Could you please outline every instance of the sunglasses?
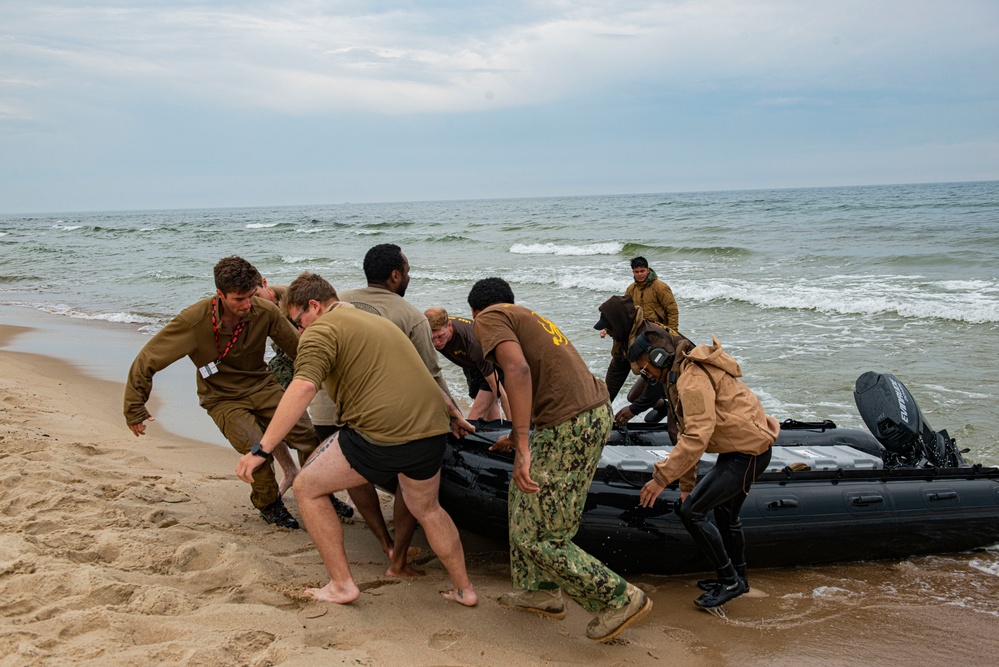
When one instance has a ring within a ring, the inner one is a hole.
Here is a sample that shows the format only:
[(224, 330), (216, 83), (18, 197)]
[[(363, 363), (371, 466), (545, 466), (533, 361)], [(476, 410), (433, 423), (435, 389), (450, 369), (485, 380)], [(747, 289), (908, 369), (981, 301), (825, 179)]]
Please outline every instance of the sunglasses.
[(643, 364), (640, 370), (640, 375), (646, 380), (649, 385), (653, 385), (658, 384), (659, 378), (654, 377), (647, 369), (647, 363)]
[(290, 319), (290, 321), (297, 330), (302, 331), (304, 328), (301, 323), (301, 319), (304, 314), (309, 308), (302, 309), (297, 317), (293, 319)]

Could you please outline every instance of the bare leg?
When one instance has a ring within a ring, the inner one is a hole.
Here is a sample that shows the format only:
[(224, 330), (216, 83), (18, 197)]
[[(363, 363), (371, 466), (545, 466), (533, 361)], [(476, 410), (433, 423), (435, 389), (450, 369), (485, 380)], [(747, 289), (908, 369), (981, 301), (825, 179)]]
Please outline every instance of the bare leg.
[(473, 420), (477, 419), (494, 420), (500, 418), (500, 407), (499, 402), (495, 395), (488, 391), (480, 389), (477, 393), (469, 410), (467, 420)]
[(494, 399), (486, 413), (484, 414), (483, 419), (490, 421), (498, 420), (502, 417), (500, 406), (500, 402)]
[(424, 528), (429, 544), (446, 569), (451, 579), (454, 589), (445, 594), (445, 597), (465, 606), (476, 606), (477, 596), (468, 577), (462, 547), (457, 529), (451, 518), (438, 502), (440, 472), (428, 480), (414, 480), (400, 474), (399, 479), (400, 488), (404, 490), (407, 504), (415, 517)]
[(281, 465), (283, 475), (279, 485), (279, 496), (283, 496), (286, 491), (291, 487), (299, 471), (298, 467), (291, 456), (287, 443), (283, 441), (273, 450), (274, 459)]
[(368, 528), (374, 535), (379, 542), (384, 553), (391, 558), (393, 539), (384, 520), (377, 491), (374, 485), (366, 481), (355, 488), (348, 489), (348, 495), (363, 518)]
[(411, 550), (410, 546), (417, 526), (417, 521), (406, 504), (401, 484), (396, 491), (394, 502), (394, 521), (395, 537), (392, 550), (390, 554), (390, 564), (385, 576), (407, 578), (413, 578), (425, 575), (425, 573), (412, 567), (408, 564)]
[(322, 601), (345, 604), (359, 598), (360, 592), (352, 577), (344, 548), (342, 527), (328, 496), (336, 491), (357, 486), (366, 481), (359, 474), (352, 470), (342, 454), (337, 438), (331, 438), (322, 445), (309, 460), (308, 465), (301, 470), (294, 482), (294, 490), (303, 522), (318, 551), (331, 579), (323, 588), (306, 588), (306, 593)]

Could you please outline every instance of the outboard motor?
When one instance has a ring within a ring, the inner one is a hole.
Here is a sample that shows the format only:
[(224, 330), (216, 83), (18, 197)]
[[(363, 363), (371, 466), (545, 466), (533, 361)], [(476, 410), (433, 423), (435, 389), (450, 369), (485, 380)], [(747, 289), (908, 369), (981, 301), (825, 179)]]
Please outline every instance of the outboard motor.
[(945, 430), (937, 432), (927, 423), (911, 395), (903, 384), (891, 374), (884, 373), (866, 372), (857, 379), (854, 395), (858, 411), (875, 437), (885, 448), (885, 467), (909, 466), (930, 467), (957, 467), (964, 464), (962, 456)]

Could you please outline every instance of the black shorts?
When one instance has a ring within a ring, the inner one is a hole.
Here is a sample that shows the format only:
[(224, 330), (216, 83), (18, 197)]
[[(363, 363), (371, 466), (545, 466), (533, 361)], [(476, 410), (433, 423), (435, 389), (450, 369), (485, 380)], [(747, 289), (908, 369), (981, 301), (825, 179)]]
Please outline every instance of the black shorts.
[(313, 426), (319, 439), (320, 443), (333, 436), (339, 431), (340, 427), (336, 425), (322, 425), (314, 424)]
[(447, 435), (443, 434), (390, 446), (373, 445), (365, 440), (356, 432), (348, 427), (342, 427), (338, 433), (340, 448), (345, 458), (352, 468), (370, 482), (388, 489), (395, 489), (395, 476), (401, 474), (416, 480), (426, 480), (437, 474), (441, 468), (446, 447)]
[[(483, 374), (476, 368), (462, 368), (464, 373), (468, 387), (469, 397), (474, 399), (479, 391), (483, 390), (491, 393), (492, 390)], [(502, 385), (502, 374), (497, 368), (498, 377), (496, 377)]]

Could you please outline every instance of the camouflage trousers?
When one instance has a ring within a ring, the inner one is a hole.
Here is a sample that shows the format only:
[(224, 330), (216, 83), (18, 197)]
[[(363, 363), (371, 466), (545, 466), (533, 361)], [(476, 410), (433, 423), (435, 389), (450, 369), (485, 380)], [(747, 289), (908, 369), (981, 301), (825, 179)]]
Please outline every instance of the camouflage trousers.
[(540, 485), (540, 490), (532, 494), (522, 493), (512, 481), (509, 490), (509, 524), (511, 577), (514, 587), (527, 590), (561, 590), (587, 611), (594, 612), (609, 606), (617, 608), (627, 603), (626, 580), (571, 542), (578, 529), (587, 494), (603, 448), (609, 436), (613, 417), (608, 403), (583, 413), (550, 428), (535, 430), (530, 438), (531, 478)]

